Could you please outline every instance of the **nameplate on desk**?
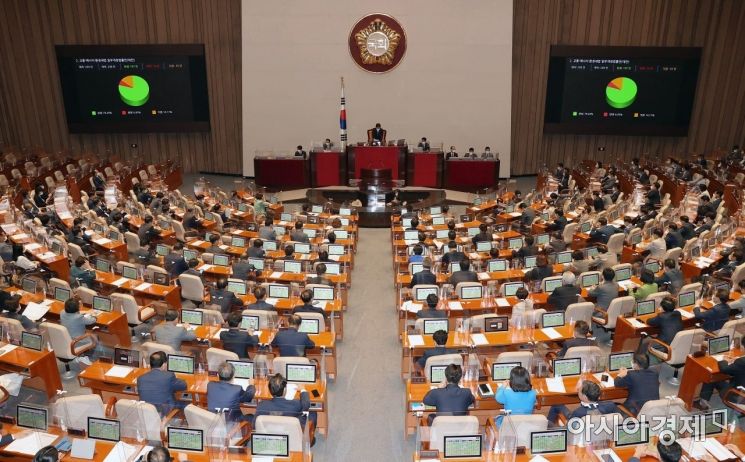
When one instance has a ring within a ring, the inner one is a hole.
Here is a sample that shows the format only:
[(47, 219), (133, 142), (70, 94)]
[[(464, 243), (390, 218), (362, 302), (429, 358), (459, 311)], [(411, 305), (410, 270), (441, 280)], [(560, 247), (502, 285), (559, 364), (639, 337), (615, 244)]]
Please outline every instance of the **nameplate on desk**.
[(449, 301), (448, 304), (449, 309), (455, 311), (462, 311), (463, 307), (460, 301)]
[(131, 280), (123, 277), (118, 279), (117, 280), (112, 282), (112, 285), (116, 285), (114, 286), (120, 287), (129, 281)]
[(152, 287), (152, 284), (150, 283), (144, 282), (133, 288), (136, 290), (140, 291), (144, 291)]
[(635, 328), (644, 328), (648, 326), (644, 323), (635, 318), (631, 317), (633, 318), (627, 318), (628, 322)]
[(679, 308), (675, 310), (678, 311), (684, 319), (690, 319), (695, 317), (696, 316), (692, 313), (683, 309)]
[(424, 340), (422, 336), (420, 335), (408, 335), (408, 343), (410, 347), (424, 346)]
[(541, 331), (550, 339), (557, 339), (562, 337), (562, 334), (557, 331), (556, 329), (550, 327), (548, 328), (542, 328)]

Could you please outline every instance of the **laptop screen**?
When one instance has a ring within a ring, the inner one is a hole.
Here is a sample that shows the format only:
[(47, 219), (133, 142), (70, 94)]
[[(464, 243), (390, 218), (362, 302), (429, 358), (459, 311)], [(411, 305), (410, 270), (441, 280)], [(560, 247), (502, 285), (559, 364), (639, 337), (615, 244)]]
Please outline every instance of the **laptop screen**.
[(312, 213), (322, 213), (323, 211), (323, 206), (321, 205), (312, 205), (311, 210)]
[(508, 245), (509, 249), (515, 250), (520, 249), (523, 245), (523, 238), (521, 237), (519, 238), (510, 238), (508, 242)]
[(567, 264), (571, 263), (572, 259), (572, 252), (570, 251), (563, 251), (565, 252), (561, 252), (557, 253), (556, 262), (558, 264)]
[(312, 364), (292, 364), (288, 363), (286, 366), (286, 378), (288, 382), (314, 383), (316, 379), (316, 365)]
[(48, 426), (48, 411), (44, 408), (39, 408), (23, 404), (18, 404), (16, 414), (16, 425), (20, 427), (46, 431)]
[(688, 292), (680, 293), (678, 296), (678, 308), (682, 308), (695, 305), (696, 300), (695, 291), (690, 291)]
[(555, 377), (564, 376), (569, 376), (580, 375), (581, 371), (581, 358), (573, 358), (569, 359), (553, 359), (553, 369)]
[(310, 244), (304, 243), (298, 243), (294, 245), (294, 249), (295, 253), (304, 254), (308, 254), (311, 252), (311, 248)]
[(654, 313), (656, 311), (655, 300), (646, 300), (644, 301), (637, 302), (636, 311), (636, 315), (639, 316), (650, 314)]
[(417, 273), (422, 271), (423, 269), (423, 264), (421, 263), (411, 263), (411, 272), (410, 270), (411, 275), (417, 274)]
[(249, 264), (254, 266), (255, 269), (259, 271), (263, 271), (264, 267), (264, 259), (260, 258), (249, 257), (247, 260)]
[(260, 317), (256, 315), (242, 315), (242, 319), (240, 329), (247, 330), (256, 331), (254, 330), (259, 330), (260, 322)]
[(644, 268), (652, 272), (653, 273), (658, 273), (661, 267), (659, 262), (655, 261), (650, 261), (644, 265)]
[(172, 355), (168, 355), (168, 359), (167, 370), (171, 372), (179, 373), (192, 374), (194, 373), (194, 358), (189, 356), (176, 355), (170, 354)]
[(267, 434), (257, 433), (253, 432), (251, 436), (251, 455), (257, 457), (267, 457), (271, 458), (276, 457), (289, 457), (289, 435), (283, 434)]
[(203, 325), (203, 312), (197, 310), (181, 309), (181, 322), (193, 325)]
[(445, 223), (445, 217), (443, 216), (435, 216), (433, 217), (432, 218), (432, 225), (436, 226), (437, 225), (444, 225)]
[(120, 441), (120, 423), (118, 420), (114, 420), (92, 417), (88, 416), (88, 421), (87, 436), (90, 438), (111, 441)]
[(29, 278), (23, 278), (21, 282), (22, 290), (29, 293), (33, 293), (32, 294), (36, 292), (37, 282), (36, 280)]
[(617, 425), (614, 438), (615, 447), (620, 447), (644, 444), (648, 443), (649, 439), (649, 424), (645, 422), (640, 421), (633, 425)]
[(531, 432), (531, 440), (530, 447), (531, 455), (543, 454), (560, 453), (566, 452), (567, 448), (567, 430), (550, 430), (552, 431)]
[(269, 284), (268, 290), (268, 294), (269, 298), (289, 298), (289, 286), (285, 285), (273, 284)]
[(480, 233), (480, 229), (477, 227), (470, 227), (468, 228), (467, 229), (467, 234), (470, 238), (471, 237), (478, 235)]
[(521, 366), (521, 362), (508, 362), (504, 363), (492, 363), (492, 381), (502, 381), (510, 379), (510, 374), (513, 368)]
[(329, 255), (344, 255), (345, 251), (345, 249), (344, 245), (338, 244), (329, 244), (327, 247), (327, 251)]
[(203, 451), (203, 430), (186, 428), (172, 427), (167, 427), (168, 447), (170, 449), (194, 451), (200, 452)]
[(442, 209), (441, 206), (431, 206), (429, 211), (430, 215), (438, 215), (442, 213)]
[(127, 278), (125, 279), (136, 280), (137, 278), (137, 269), (133, 267), (127, 266), (123, 266), (122, 269), (122, 277)]
[(140, 364), (140, 353), (138, 350), (134, 350), (119, 348), (115, 348), (113, 360), (114, 364), (119, 365), (133, 367), (138, 367)]
[(276, 251), (277, 249), (277, 241), (265, 240), (262, 242), (262, 246), (263, 250), (268, 251)]
[(334, 289), (331, 287), (313, 287), (313, 299), (321, 301), (329, 301), (334, 299)]
[(430, 365), (430, 383), (442, 383), (445, 379), (445, 369), (448, 367), (445, 365)]
[(449, 230), (447, 229), (443, 229), (441, 230), (437, 230), (436, 233), (436, 238), (439, 239), (444, 239), (448, 238)]
[(465, 300), (472, 299), (478, 299), (482, 298), (483, 286), (479, 285), (480, 286), (469, 286), (461, 287), (460, 292), (460, 298)]
[(164, 244), (157, 244), (156, 249), (156, 254), (160, 256), (164, 256), (168, 255), (169, 251), (170, 250), (168, 246)]
[(55, 300), (57, 300), (61, 302), (64, 302), (68, 300), (71, 296), (71, 291), (68, 289), (61, 287), (55, 287), (54, 296)]
[(233, 236), (231, 240), (231, 244), (234, 248), (235, 247), (245, 248), (246, 244), (246, 239), (243, 237), (237, 236)]
[(431, 335), (440, 330), (448, 332), (448, 319), (423, 319), (423, 333), (426, 335)]
[(189, 261), (193, 259), (197, 259), (198, 257), (198, 253), (193, 250), (185, 249), (184, 248), (183, 253), (184, 260), (188, 262)]
[(290, 273), (302, 273), (302, 263), (303, 262), (286, 260), (285, 262), (284, 260), (284, 271)]
[(214, 265), (226, 267), (230, 265), (230, 258), (228, 255), (218, 254), (213, 256), (213, 263)]
[(600, 277), (600, 273), (590, 273), (592, 274), (587, 274), (582, 276), (581, 281), (581, 287), (585, 288), (588, 287), (594, 286), (599, 284)]
[(110, 298), (101, 296), (94, 296), (92, 302), (92, 308), (99, 311), (104, 312), (112, 312), (112, 303)]
[(339, 211), (339, 215), (346, 216), (351, 216), (352, 214), (352, 210), (349, 208), (340, 208)]
[(470, 458), (476, 458), (480, 459), (482, 454), (482, 435), (464, 435), (462, 436), (444, 436), (444, 458), (447, 459)]
[(485, 332), (498, 332), (507, 331), (509, 327), (509, 317), (505, 316), (493, 316), (484, 318), (484, 328)]
[(588, 221), (589, 222), (584, 222), (580, 224), (580, 232), (585, 234), (589, 233), (592, 227), (592, 223)]
[(432, 294), (437, 295), (438, 291), (438, 287), (417, 287), (415, 293), (415, 301), (426, 301), (427, 295)]
[(524, 260), (524, 266), (527, 270), (528, 269), (535, 267), (537, 264), (537, 256), (526, 256)]
[(543, 286), (544, 284), (543, 291), (549, 294), (553, 292), (554, 290), (562, 285), (562, 280), (561, 276), (556, 278), (547, 278), (543, 280)]
[(562, 327), (565, 323), (565, 312), (548, 312), (542, 314), (542, 325), (544, 328), (555, 327)]
[(233, 366), (234, 370), (234, 378), (243, 379), (254, 379), (254, 363), (250, 361), (230, 360), (226, 361)]
[(620, 268), (615, 271), (615, 279), (617, 282), (621, 282), (630, 279), (632, 274), (632, 268), (630, 267), (622, 267), (624, 268)]
[(320, 328), (319, 323), (319, 319), (302, 319), (301, 324), (298, 329), (298, 332), (302, 332), (308, 334), (319, 334)]
[(631, 369), (633, 365), (633, 352), (624, 352), (620, 353), (611, 353), (609, 356), (608, 366), (609, 371), (617, 371), (622, 368)]
[(589, 247), (585, 249), (585, 252), (586, 258), (593, 258), (598, 256), (599, 252), (597, 247)]
[(476, 251), (479, 252), (488, 252), (490, 251), (492, 247), (492, 243), (489, 241), (480, 241), (476, 243)]
[(490, 272), (505, 271), (507, 270), (507, 260), (501, 259), (497, 259), (495, 260), (489, 260), (488, 265), (488, 271)]
[(323, 262), (326, 266), (326, 273), (328, 274), (337, 275), (341, 274), (341, 263)]
[(538, 245), (545, 245), (549, 243), (550, 239), (550, 238), (549, 234), (539, 234), (535, 236), (535, 243)]
[(717, 355), (726, 352), (730, 350), (730, 339), (728, 335), (727, 335), (717, 337), (708, 339), (708, 353), (711, 355)]
[(519, 288), (524, 287), (524, 283), (520, 282), (515, 282), (513, 283), (507, 283), (503, 284), (502, 289), (503, 295), (507, 297), (510, 297), (515, 296), (516, 293)]
[(21, 346), (38, 351), (42, 351), (43, 339), (42, 335), (35, 334), (28, 332), (23, 331), (21, 334)]
[(245, 295), (247, 292), (247, 287), (245, 282), (241, 281), (228, 281), (227, 290), (237, 295)]

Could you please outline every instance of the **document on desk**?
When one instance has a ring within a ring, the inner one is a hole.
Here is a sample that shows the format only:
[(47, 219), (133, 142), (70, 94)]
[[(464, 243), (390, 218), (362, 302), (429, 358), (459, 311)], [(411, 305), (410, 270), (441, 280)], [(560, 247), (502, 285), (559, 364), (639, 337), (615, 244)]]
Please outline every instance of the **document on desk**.
[(644, 323), (633, 317), (629, 318), (627, 318), (628, 322), (635, 328), (644, 328), (648, 326)]
[(17, 346), (12, 344), (7, 344), (0, 348), (0, 356), (2, 356), (12, 351), (17, 348)]
[(37, 321), (46, 315), (49, 310), (49, 306), (40, 304), (33, 302), (29, 302), (26, 308), (23, 312), (24, 316), (33, 321)]
[(25, 233), (20, 233), (18, 234), (13, 235), (10, 237), (14, 240), (20, 240), (25, 239), (29, 237), (29, 235)]
[(416, 303), (410, 300), (406, 300), (408, 301), (403, 302), (402, 307), (403, 310), (408, 312), (415, 313), (419, 312), (423, 307), (423, 304), (419, 303)]
[(200, 240), (196, 240), (189, 243), (189, 244), (193, 246), (201, 246), (206, 242), (201, 240)]
[(407, 335), (409, 347), (413, 347), (424, 346), (424, 340), (422, 336), (423, 335)]
[(47, 260), (52, 259), (57, 257), (57, 254), (53, 253), (55, 252), (48, 251), (38, 255), (38, 256), (39, 259), (43, 260)]
[(118, 441), (111, 450), (106, 457), (103, 462), (128, 462), (131, 458), (137, 451), (137, 447), (120, 441)]
[(120, 287), (125, 284), (129, 281), (129, 279), (122, 277), (112, 282), (112, 285), (114, 285), (118, 287)]
[(13, 452), (32, 456), (42, 448), (49, 445), (58, 438), (58, 436), (42, 432), (31, 431), (21, 437), (16, 439), (7, 446), (6, 446), (5, 450), (9, 452)]
[(555, 329), (551, 327), (547, 328), (542, 328), (541, 331), (550, 339), (557, 339), (562, 337), (562, 334), (560, 333)]
[(490, 278), (490, 274), (487, 272), (479, 272), (478, 274), (478, 278), (480, 281), (489, 280)]
[(545, 458), (539, 454), (532, 457), (529, 461), (530, 462), (549, 462), (548, 459)]
[(152, 285), (151, 283), (143, 282), (134, 288), (135, 290), (140, 291), (144, 291), (149, 289)]
[[(597, 379), (599, 383), (602, 388), (610, 388), (615, 386), (614, 380), (612, 376), (603, 372), (599, 373), (596, 373), (592, 375)], [(602, 381), (602, 377), (603, 375), (607, 375), (608, 379), (607, 381)]]
[(112, 242), (110, 239), (106, 238), (100, 238), (93, 240), (94, 243), (102, 246), (106, 245)]
[(496, 298), (495, 301), (498, 307), (509, 307), (511, 306), (509, 302), (506, 298)]
[(296, 384), (291, 383), (286, 385), (286, 391), (284, 397), (287, 400), (291, 400), (295, 399), (296, 394), (299, 388), (297, 384)]
[(251, 459), (252, 462), (274, 462), (276, 458), (269, 456), (252, 456)]
[(694, 440), (689, 437), (687, 438), (681, 438), (677, 439), (677, 441), (690, 457), (696, 459), (701, 459), (707, 456), (707, 451), (704, 445), (704, 442)]
[(481, 333), (476, 333), (478, 334), (471, 334), (471, 338), (473, 345), (477, 346), (484, 345), (488, 345), (489, 343), (485, 335)]
[(475, 260), (479, 260), (480, 258), (480, 254), (479, 256), (478, 252), (470, 252), (468, 255), (470, 259)]
[(552, 378), (546, 378), (545, 381), (547, 388), (549, 392), (561, 393), (565, 393), (566, 391), (562, 377), (554, 377)]
[(32, 252), (42, 247), (40, 244), (36, 243), (32, 243), (24, 245), (24, 251)]
[(41, 305), (49, 307), (50, 306), (54, 303), (55, 300), (50, 299), (46, 299), (40, 303)]
[(204, 264), (198, 269), (203, 272), (211, 270), (214, 266), (215, 265), (209, 264)]
[(270, 297), (265, 299), (266, 303), (276, 307), (277, 302), (278, 304), (278, 300), (279, 299)]
[(418, 240), (406, 240), (405, 238), (404, 243), (408, 246), (414, 245), (418, 243)]
[(131, 367), (119, 365), (115, 365), (108, 370), (104, 375), (109, 377), (124, 378), (132, 372), (133, 368)]
[(341, 255), (329, 255), (328, 258), (333, 261), (338, 262), (340, 259)]
[(462, 311), (463, 307), (460, 301), (448, 301), (448, 306), (451, 311)]
[(607, 448), (609, 449), (605, 449), (593, 450), (594, 453), (600, 461), (607, 461), (608, 457), (614, 462), (622, 462), (622, 461), (613, 449)]
[(683, 319), (690, 319), (696, 316), (692, 313), (683, 309), (679, 308), (675, 310), (679, 312), (680, 312)]
[(704, 442), (704, 446), (707, 451), (719, 461), (737, 459), (737, 457), (728, 449), (718, 441), (713, 438), (707, 438)]
[(270, 278), (277, 279), (281, 278), (283, 274), (283, 272), (275, 271), (273, 271), (270, 276)]

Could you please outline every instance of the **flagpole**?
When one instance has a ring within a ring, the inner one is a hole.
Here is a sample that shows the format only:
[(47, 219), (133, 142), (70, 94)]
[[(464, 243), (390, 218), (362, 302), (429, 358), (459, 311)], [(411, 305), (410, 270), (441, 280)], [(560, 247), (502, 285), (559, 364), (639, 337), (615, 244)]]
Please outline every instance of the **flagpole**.
[(346, 127), (347, 129), (346, 118), (346, 104), (344, 90), (344, 77), (340, 77), (341, 83), (340, 113), (339, 121), (340, 127), (340, 144), (342, 152), (346, 152), (347, 142), (347, 134)]

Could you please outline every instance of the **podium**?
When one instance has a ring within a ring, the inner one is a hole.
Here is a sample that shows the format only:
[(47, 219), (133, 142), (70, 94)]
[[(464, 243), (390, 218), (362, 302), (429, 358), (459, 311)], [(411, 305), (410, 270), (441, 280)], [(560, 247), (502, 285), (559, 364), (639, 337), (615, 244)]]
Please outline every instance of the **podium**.
[(443, 162), (444, 156), (442, 152), (439, 151), (435, 152), (411, 152), (408, 154), (407, 169), (407, 186), (416, 186), (436, 188), (441, 188), (442, 184)]
[(458, 158), (445, 161), (444, 184), (445, 189), (473, 192), (482, 189), (493, 187), (498, 184), (499, 178), (500, 160), (494, 160), (462, 159)]
[(272, 189), (285, 190), (307, 188), (309, 184), (307, 161), (301, 157), (267, 157), (259, 156), (254, 158), (254, 164), (255, 180), (258, 185)]
[(343, 185), (347, 185), (347, 159), (346, 153), (339, 151), (311, 151), (309, 157), (310, 169), (311, 187), (319, 187)]
[(347, 158), (348, 178), (351, 179), (361, 178), (361, 173), (362, 169), (391, 169), (392, 180), (404, 180), (406, 177), (405, 164), (406, 166), (406, 146), (350, 146), (347, 151)]

